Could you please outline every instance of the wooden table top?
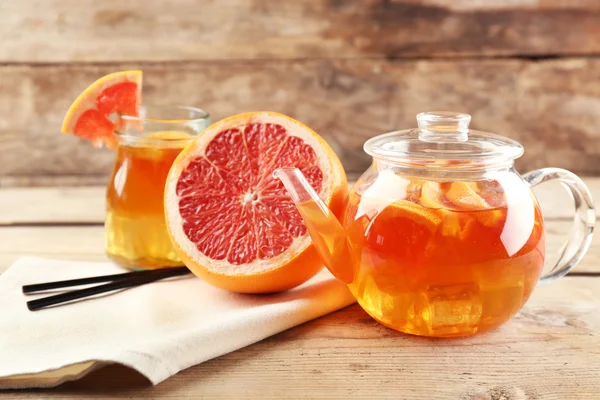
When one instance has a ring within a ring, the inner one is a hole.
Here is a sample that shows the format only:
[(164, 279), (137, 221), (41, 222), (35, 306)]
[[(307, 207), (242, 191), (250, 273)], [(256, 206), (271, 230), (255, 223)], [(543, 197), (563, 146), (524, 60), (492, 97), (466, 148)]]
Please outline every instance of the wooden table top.
[[(94, 372), (78, 381), (68, 383), (51, 390), (0, 392), (4, 399), (56, 398), (61, 399), (77, 399), (90, 394), (103, 398), (286, 398), (382, 398), (433, 399), (599, 399), (600, 387), (600, 238), (595, 238), (587, 255), (569, 276), (537, 289), (523, 310), (507, 324), (490, 333), (465, 339), (437, 340), (404, 335), (381, 326), (355, 305), (302, 325), (240, 350), (185, 370), (153, 388), (140, 374), (121, 366), (109, 366)], [(0, 273), (18, 257), (25, 254), (56, 258), (97, 261), (106, 260), (103, 250), (104, 189), (99, 187), (70, 188), (0, 189)], [(570, 199), (558, 184), (548, 184), (536, 189), (546, 219), (548, 255), (551, 259), (569, 232), (572, 208)], [(585, 180), (596, 198), (600, 198), (600, 178), (589, 178)]]

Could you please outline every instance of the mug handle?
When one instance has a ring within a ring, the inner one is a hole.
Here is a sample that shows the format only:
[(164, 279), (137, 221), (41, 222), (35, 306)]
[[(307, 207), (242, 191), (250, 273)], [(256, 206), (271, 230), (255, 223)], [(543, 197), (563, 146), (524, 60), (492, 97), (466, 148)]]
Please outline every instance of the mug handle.
[(587, 251), (591, 243), (596, 217), (593, 200), (589, 189), (579, 177), (571, 172), (560, 168), (544, 168), (529, 172), (523, 175), (523, 179), (532, 187), (545, 182), (557, 180), (567, 189), (574, 201), (575, 205), (575, 209), (574, 222), (567, 240), (560, 249), (559, 255), (559, 259), (547, 275), (541, 277), (540, 284), (544, 284), (564, 276), (580, 261)]

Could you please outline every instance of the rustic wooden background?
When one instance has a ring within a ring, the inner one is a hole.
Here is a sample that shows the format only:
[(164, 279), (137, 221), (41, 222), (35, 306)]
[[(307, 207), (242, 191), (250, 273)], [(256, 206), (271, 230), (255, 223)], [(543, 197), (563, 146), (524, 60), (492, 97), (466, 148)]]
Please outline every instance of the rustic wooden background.
[(600, 174), (600, 0), (301, 0), (287, 1), (269, 0), (0, 0), (0, 186), (103, 184), (112, 164), (112, 152), (94, 150), (89, 144), (59, 134), (61, 120), (71, 101), (92, 81), (106, 73), (127, 68), (144, 69), (144, 99), (148, 102), (182, 103), (207, 108), (215, 120), (246, 110), (272, 110), (289, 114), (317, 130), (334, 146), (350, 174), (364, 171), (370, 160), (362, 151), (362, 143), (374, 134), (415, 126), (415, 113), (428, 110), (455, 110), (473, 114), (473, 128), (498, 132), (520, 140), (527, 149), (519, 164), (520, 170), (557, 165), (585, 175)]

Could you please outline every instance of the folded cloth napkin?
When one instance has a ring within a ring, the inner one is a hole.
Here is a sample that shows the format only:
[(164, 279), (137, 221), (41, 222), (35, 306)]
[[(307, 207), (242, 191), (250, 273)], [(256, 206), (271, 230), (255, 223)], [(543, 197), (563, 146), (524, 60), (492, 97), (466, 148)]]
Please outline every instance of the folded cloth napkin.
[(48, 295), (26, 296), (22, 294), (22, 286), (27, 284), (118, 273), (124, 271), (111, 263), (74, 262), (26, 257), (19, 259), (5, 272), (0, 275), (0, 388), (52, 387), (66, 381), (78, 379), (100, 366), (116, 363), (133, 368), (156, 384), (186, 368), (251, 344), (277, 333), (351, 304), (354, 300), (345, 285), (333, 278), (327, 271), (323, 271), (303, 285), (283, 293), (266, 295), (243, 295), (220, 290), (192, 276), (156, 282), (122, 291), (103, 295), (66, 305), (30, 312), (25, 305), (27, 300)]

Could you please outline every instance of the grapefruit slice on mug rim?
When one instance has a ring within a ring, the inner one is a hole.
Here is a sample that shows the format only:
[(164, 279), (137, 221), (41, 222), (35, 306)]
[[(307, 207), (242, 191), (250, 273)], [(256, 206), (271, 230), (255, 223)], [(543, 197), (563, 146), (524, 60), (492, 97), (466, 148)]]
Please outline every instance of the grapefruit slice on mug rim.
[(116, 138), (114, 134), (115, 126), (115, 116), (122, 115), (138, 116), (141, 99), (142, 71), (138, 70), (128, 70), (109, 74), (97, 80), (82, 92), (72, 104), (66, 114), (61, 129), (62, 133), (71, 134), (91, 141), (94, 146), (101, 147), (103, 144), (112, 149), (116, 146)]
[(165, 214), (169, 233), (177, 253), (194, 274), (215, 286), (235, 292), (254, 293), (276, 292), (292, 288), (309, 279), (323, 268), (323, 263), (315, 250), (299, 213), (280, 181), (272, 177), (272, 172), (279, 167), (297, 167), (303, 172), (309, 182), (336, 216), (340, 216), (347, 197), (347, 181), (341, 162), (327, 143), (311, 129), (287, 116), (272, 112), (251, 112), (232, 116), (213, 124), (181, 152), (170, 170), (165, 188)]

